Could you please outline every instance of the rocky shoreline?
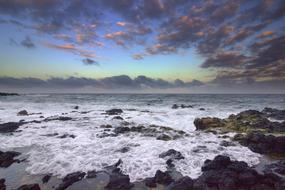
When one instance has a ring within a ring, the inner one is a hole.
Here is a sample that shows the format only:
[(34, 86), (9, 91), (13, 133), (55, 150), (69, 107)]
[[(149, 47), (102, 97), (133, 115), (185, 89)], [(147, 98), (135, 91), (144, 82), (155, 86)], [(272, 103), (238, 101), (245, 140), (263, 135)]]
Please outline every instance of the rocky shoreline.
[[(120, 168), (122, 161), (120, 160), (112, 166), (108, 166), (105, 171), (99, 171), (77, 172), (71, 173), (62, 178), (61, 182), (57, 183), (52, 189), (61, 190), (68, 189), (78, 182), (88, 179), (95, 179), (103, 172), (108, 176), (108, 181), (103, 188), (107, 190), (151, 189), (182, 190), (225, 190), (229, 189), (256, 190), (280, 190), (285, 189), (285, 161), (281, 160), (285, 158), (285, 120), (285, 110), (279, 110), (270, 108), (266, 108), (261, 111), (253, 110), (247, 110), (234, 115), (234, 114), (225, 119), (210, 117), (196, 118), (194, 124), (197, 130), (203, 132), (209, 132), (222, 136), (227, 136), (227, 133), (232, 132), (236, 133), (231, 142), (229, 141), (223, 141), (223, 146), (230, 146), (233, 141), (247, 147), (254, 152), (265, 155), (271, 156), (275, 156), (275, 161), (279, 161), (266, 166), (266, 170), (261, 173), (249, 166), (244, 162), (231, 160), (228, 156), (222, 155), (218, 155), (212, 160), (206, 160), (202, 168), (202, 175), (195, 179), (183, 175), (176, 179), (171, 172), (175, 170), (175, 160), (183, 160), (184, 156), (181, 152), (171, 149), (160, 154), (159, 157), (166, 159), (167, 171), (157, 171), (154, 177), (147, 178), (139, 182), (141, 188), (137, 188), (137, 183), (132, 183), (128, 175), (123, 174)], [(124, 111), (120, 109), (112, 109), (106, 110), (104, 114), (114, 117), (113, 119), (122, 121), (122, 126), (114, 128), (110, 125), (102, 125), (101, 127), (104, 131), (99, 138), (103, 138), (109, 136), (117, 137), (123, 134), (132, 133), (137, 133), (143, 136), (154, 136), (157, 140), (168, 141), (189, 135), (183, 131), (176, 130), (167, 127), (154, 125), (147, 128), (143, 126), (132, 126), (120, 116)], [(54, 116), (56, 117), (41, 118), (41, 120), (12, 122), (4, 123), (0, 124), (0, 133), (12, 134), (17, 131), (20, 126), (29, 123), (36, 123), (47, 122), (56, 120), (61, 121), (69, 121), (73, 118), (62, 116)], [(22, 161), (17, 158), (20, 154), (19, 152), (9, 151), (4, 152), (0, 151), (0, 168), (7, 168), (14, 163), (19, 163)], [(29, 184), (20, 186), (17, 190), (40, 190), (42, 184), (48, 184), (53, 175), (47, 173), (42, 179), (41, 184)], [(75, 136), (69, 135), (49, 134), (61, 138), (75, 138)], [(6, 190), (5, 179), (0, 179), (0, 190)], [(22, 110), (17, 114), (23, 116), (28, 116), (29, 114), (26, 110)], [(126, 152), (129, 151), (128, 146), (118, 151)], [(179, 106), (182, 108), (192, 108), (192, 106)], [(177, 105), (172, 109), (178, 109)], [(78, 111), (79, 107), (74, 108)]]

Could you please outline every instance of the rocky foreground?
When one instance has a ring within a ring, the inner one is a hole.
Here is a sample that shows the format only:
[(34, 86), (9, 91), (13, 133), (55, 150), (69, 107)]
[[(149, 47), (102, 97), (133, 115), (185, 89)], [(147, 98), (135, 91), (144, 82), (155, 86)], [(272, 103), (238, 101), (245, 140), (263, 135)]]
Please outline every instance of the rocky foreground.
[[(231, 132), (236, 132), (237, 134), (233, 139), (234, 141), (238, 141), (240, 144), (248, 147), (254, 152), (285, 158), (285, 110), (279, 110), (270, 108), (266, 108), (260, 112), (255, 110), (249, 110), (241, 112), (235, 115), (230, 115), (227, 119), (214, 118), (208, 117), (195, 119), (194, 123), (197, 130), (201, 130), (211, 132), (218, 132), (222, 133)], [(279, 122), (277, 121), (272, 121), (269, 119), (284, 120)]]
[[(174, 161), (184, 159), (183, 154), (173, 149), (169, 150), (160, 154), (159, 158), (166, 158), (166, 163), (168, 168), (165, 172), (158, 170), (154, 177), (143, 179), (144, 189), (154, 189), (162, 185), (164, 189), (169, 190), (268, 190), (281, 190), (285, 189), (285, 182), (284, 178), (285, 172), (285, 161), (276, 162), (270, 165), (267, 165), (263, 173), (259, 173), (244, 162), (231, 160), (228, 156), (218, 155), (212, 160), (206, 160), (202, 168), (203, 174), (196, 179), (185, 176), (178, 179), (173, 177), (171, 171), (175, 170), (175, 166)], [(205, 132), (211, 132), (218, 135), (225, 135), (229, 132), (234, 132), (237, 134), (231, 139), (247, 147), (253, 151), (262, 154), (281, 158), (285, 158), (285, 120), (285, 110), (279, 110), (266, 107), (263, 111), (249, 110), (230, 116), (224, 119), (208, 117), (195, 119), (194, 123), (198, 131)], [(112, 136), (116, 137), (122, 134), (129, 133), (139, 133), (146, 136), (154, 136), (158, 140), (162, 140), (166, 141), (181, 138), (187, 134), (183, 131), (178, 131), (171, 128), (160, 126), (151, 126), (147, 128), (143, 126), (130, 127), (128, 123), (114, 129), (109, 125), (100, 126), (106, 131), (99, 137)], [(107, 190), (123, 190), (136, 189), (134, 183), (131, 183), (128, 175), (123, 174), (120, 168), (122, 161), (120, 160), (112, 166), (107, 167), (105, 172), (109, 177), (109, 181), (104, 188)], [(67, 189), (74, 184), (87, 178), (96, 178), (101, 171), (90, 171), (86, 173), (80, 171), (69, 174), (62, 179), (61, 183), (53, 188), (59, 190)], [(20, 153), (11, 151), (3, 152), (0, 151), (0, 167), (6, 168), (14, 163), (21, 162), (17, 157)], [(13, 133), (22, 125), (28, 123), (23, 121), (0, 124), (0, 133)], [(40, 118), (42, 120), (30, 121), (39, 123), (53, 121), (53, 120), (64, 121), (73, 120), (69, 117), (60, 116), (58, 117)], [(124, 120), (120, 115), (124, 111), (120, 109), (107, 110), (105, 114), (113, 117), (118, 120)], [(18, 188), (18, 190), (40, 190), (40, 184), (27, 184)], [(0, 179), (0, 190), (6, 190), (5, 179)], [(52, 175), (47, 175), (42, 178), (42, 183), (48, 183)], [(58, 134), (49, 134), (61, 138), (75, 138), (67, 134), (66, 136), (58, 136)], [(26, 110), (22, 110), (18, 114), (24, 116), (30, 115)], [(230, 146), (231, 142), (225, 142), (225, 146)], [(127, 148), (120, 151), (128, 151)], [(174, 110), (178, 107), (174, 105)], [(75, 110), (79, 109), (76, 106)]]

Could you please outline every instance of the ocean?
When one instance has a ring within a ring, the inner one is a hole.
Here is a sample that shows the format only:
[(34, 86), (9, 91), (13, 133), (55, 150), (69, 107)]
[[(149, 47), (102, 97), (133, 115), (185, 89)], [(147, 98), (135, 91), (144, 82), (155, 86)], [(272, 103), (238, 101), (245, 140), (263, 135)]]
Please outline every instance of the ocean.
[[(0, 134), (0, 150), (21, 150), (27, 159), (28, 164), (25, 169), (28, 174), (46, 174), (50, 173), (58, 177), (63, 177), (69, 173), (79, 171), (101, 170), (121, 159), (123, 163), (120, 167), (124, 173), (129, 175), (132, 182), (141, 180), (147, 177), (152, 177), (158, 169), (166, 171), (165, 159), (158, 156), (169, 149), (174, 149), (182, 153), (185, 159), (175, 161), (176, 170), (180, 173), (195, 178), (201, 174), (201, 167), (206, 159), (211, 159), (220, 154), (230, 156), (233, 160), (245, 161), (251, 166), (259, 163), (261, 155), (251, 151), (246, 147), (239, 145), (225, 147), (220, 145), (223, 140), (229, 140), (235, 133), (229, 133), (227, 137), (222, 138), (219, 134), (208, 133), (196, 131), (193, 122), (195, 118), (207, 116), (225, 118), (232, 114), (249, 109), (261, 110), (266, 107), (285, 109), (285, 95), (234, 95), (228, 94), (224, 95), (210, 94), (80, 94), (25, 94), (27, 95), (0, 97), (0, 123), (39, 120), (46, 118), (54, 118), (60, 116), (73, 118), (67, 121), (52, 120), (47, 122), (23, 124), (14, 134)], [(145, 135), (139, 132), (123, 133), (117, 136), (112, 136), (112, 131), (102, 127), (102, 125), (110, 125), (115, 128), (125, 125), (129, 127), (143, 126), (147, 128), (155, 128), (160, 132), (174, 138), (168, 141), (158, 140), (156, 135)], [(116, 119), (112, 116), (105, 114), (105, 111), (114, 108), (123, 109), (121, 116), (124, 120)], [(26, 110), (32, 115), (26, 116), (16, 116), (20, 110)], [(185, 108), (172, 109), (173, 104), (182, 105), (191, 105), (191, 107)], [(179, 138), (175, 138), (177, 131), (184, 131), (186, 135)], [(160, 126), (173, 129), (166, 131), (160, 131)], [(58, 138), (63, 135), (67, 135), (67, 138)], [(75, 106), (80, 107), (75, 110)], [(123, 149), (128, 151), (121, 151)]]

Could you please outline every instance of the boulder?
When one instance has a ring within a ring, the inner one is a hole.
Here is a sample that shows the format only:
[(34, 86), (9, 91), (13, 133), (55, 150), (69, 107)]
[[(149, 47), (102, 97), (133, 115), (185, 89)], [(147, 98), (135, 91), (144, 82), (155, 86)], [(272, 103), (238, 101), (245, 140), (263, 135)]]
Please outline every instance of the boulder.
[(148, 187), (153, 188), (157, 187), (156, 183), (155, 178), (151, 177), (152, 178), (146, 178), (144, 181), (145, 185)]
[(130, 132), (132, 130), (128, 127), (117, 127), (114, 129), (114, 133), (119, 134)]
[(129, 190), (134, 186), (132, 185), (134, 184), (130, 183), (130, 179), (128, 175), (118, 174), (112, 174), (111, 176), (110, 174), (110, 179), (108, 184), (105, 187), (105, 189), (110, 190)]
[(167, 157), (173, 159), (179, 160), (184, 159), (184, 157), (180, 152), (173, 149), (169, 149), (169, 150), (160, 154), (159, 155), (160, 158), (164, 158)]
[(276, 189), (281, 190), (283, 186), (282, 187), (283, 182), (281, 178), (276, 175), (272, 174), (267, 174), (263, 175), (259, 174), (253, 169), (248, 166), (245, 162), (234, 161), (230, 160), (230, 158), (226, 156), (218, 155), (212, 160), (206, 160), (202, 168), (203, 174), (197, 178), (194, 182), (193, 189), (198, 190), (206, 189), (229, 190), (227, 189), (236, 190), (247, 189), (251, 190), (260, 188), (261, 189)]
[(178, 109), (180, 107), (176, 104), (175, 103), (172, 107), (172, 109)]
[(155, 176), (151, 178), (146, 178), (145, 181), (144, 180), (146, 186), (152, 188), (156, 187), (156, 184), (168, 185), (174, 181), (171, 176), (169, 172), (168, 171), (164, 172), (160, 171), (162, 170), (157, 170)]
[(70, 134), (72, 135), (68, 134), (64, 134), (58, 137), (59, 138), (63, 138), (61, 139), (66, 138), (75, 138), (77, 136)]
[(22, 125), (26, 123), (24, 122), (10, 122), (6, 123), (0, 124), (0, 133), (10, 133), (15, 131)]
[(83, 179), (86, 174), (85, 172), (76, 172), (69, 174), (63, 178), (61, 185), (60, 183), (59, 186), (54, 189), (56, 190), (64, 190), (70, 186), (74, 183), (79, 181)]
[(15, 159), (14, 158), (20, 155), (20, 153), (12, 151), (10, 151), (4, 152), (0, 151), (0, 167), (8, 168), (6, 167), (8, 167), (15, 162), (19, 162), (19, 160)]
[(260, 132), (256, 131), (257, 132), (252, 132), (246, 135), (239, 135), (234, 137), (234, 140), (236, 140), (242, 144), (244, 146), (246, 146), (254, 152), (256, 152), (262, 154), (269, 154), (285, 156), (285, 136), (281, 136), (265, 135)]
[(28, 116), (29, 115), (27, 111), (26, 110), (22, 110), (18, 112), (17, 115), (20, 116)]
[(263, 109), (262, 112), (264, 114), (268, 117), (273, 118), (271, 119), (281, 120), (285, 120), (285, 110), (280, 110), (272, 108), (269, 108), (267, 107)]
[(273, 122), (268, 119), (265, 115), (264, 113), (254, 110), (246, 110), (235, 115), (235, 114), (230, 115), (229, 117), (225, 119), (221, 119), (213, 117), (196, 118), (194, 121), (194, 125), (195, 125), (197, 130), (207, 130), (211, 129), (220, 128), (227, 131), (244, 132), (248, 132), (256, 130), (258, 130), (266, 132), (270, 132), (285, 133), (285, 122)]
[(129, 151), (130, 151), (130, 147), (124, 147), (120, 149), (119, 148), (118, 152), (125, 153)]
[(159, 135), (156, 139), (159, 140), (168, 141), (173, 139), (169, 136), (170, 135), (163, 134)]
[(118, 115), (124, 112), (123, 111), (122, 109), (109, 109), (111, 110), (107, 110), (106, 113), (108, 115)]
[(46, 175), (42, 178), (42, 183), (46, 183), (50, 180), (51, 176), (50, 174)]
[(171, 178), (169, 171), (163, 172), (159, 170), (157, 170), (154, 179), (155, 177), (155, 182), (159, 184), (162, 184), (167, 185), (171, 183), (172, 182), (173, 182), (172, 176)]
[(203, 130), (213, 128), (217, 128), (224, 127), (225, 125), (225, 124), (224, 120), (217, 118), (206, 117), (204, 118), (196, 118), (194, 121), (194, 125), (196, 126), (196, 130)]
[(5, 179), (0, 179), (0, 190), (6, 190)]
[(111, 119), (115, 120), (125, 120), (120, 116), (116, 116)]

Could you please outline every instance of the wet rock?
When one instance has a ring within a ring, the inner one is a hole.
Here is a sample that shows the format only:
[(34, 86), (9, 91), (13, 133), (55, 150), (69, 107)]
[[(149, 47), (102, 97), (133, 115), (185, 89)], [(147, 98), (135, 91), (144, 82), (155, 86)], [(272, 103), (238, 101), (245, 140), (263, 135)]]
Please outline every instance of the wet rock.
[(42, 178), (42, 182), (45, 183), (46, 183), (50, 180), (51, 176), (49, 173), (48, 175), (46, 175)]
[(110, 190), (129, 190), (134, 186), (131, 182), (130, 184), (130, 179), (128, 175), (118, 174), (112, 174), (111, 176), (110, 174), (110, 179), (108, 184), (105, 187), (105, 189)]
[(39, 185), (37, 184), (30, 184), (28, 185), (24, 185), (20, 186), (17, 190), (41, 190)]
[(201, 145), (194, 147), (192, 150), (192, 152), (197, 153), (208, 152), (207, 146), (199, 146)]
[(58, 137), (59, 138), (75, 138), (76, 136), (75, 135), (65, 134)]
[(118, 115), (124, 112), (123, 111), (122, 109), (109, 109), (111, 110), (107, 110), (106, 113), (106, 114), (111, 115)]
[(120, 159), (112, 166), (117, 167), (123, 163), (124, 162)]
[(114, 129), (114, 133), (119, 134), (130, 132), (132, 130), (128, 127), (117, 127)]
[(17, 93), (8, 93), (0, 92), (0, 96), (19, 96), (19, 94)]
[(125, 153), (129, 151), (130, 151), (130, 147), (124, 147), (120, 149), (119, 148), (118, 152)]
[(13, 159), (21, 154), (20, 153), (12, 151), (10, 151), (4, 152), (0, 151), (0, 167), (8, 168), (6, 167), (8, 167), (15, 162), (16, 162), (20, 161), (16, 159)]
[(94, 169), (93, 171), (88, 171), (87, 174), (86, 178), (96, 178), (97, 177), (97, 173)]
[(236, 145), (232, 142), (223, 140), (220, 144), (220, 146), (228, 147), (230, 146), (234, 146)]
[(115, 120), (125, 120), (120, 116), (116, 116), (111, 119)]
[(217, 170), (221, 169), (229, 165), (231, 162), (230, 158), (225, 156), (223, 156), (219, 155), (215, 157), (213, 161), (207, 160), (205, 162), (203, 166), (202, 167), (202, 171)]
[(6, 190), (5, 179), (0, 179), (0, 190)]
[(213, 118), (210, 117), (200, 118), (195, 119), (194, 124), (195, 125), (197, 130), (206, 130), (216, 128), (220, 128), (227, 131), (244, 132), (248, 132), (256, 130), (258, 130), (266, 132), (279, 132), (277, 133), (284, 132), (285, 134), (285, 122), (279, 123), (281, 122), (273, 122), (269, 120), (266, 117), (264, 113), (254, 110), (247, 110), (235, 115), (233, 114), (229, 116), (229, 117), (225, 119)]
[(172, 107), (172, 109), (178, 109), (180, 107), (176, 104), (175, 103)]
[(268, 174), (264, 175), (258, 174), (255, 170), (251, 168), (244, 162), (235, 161), (231, 161), (229, 157), (219, 155), (212, 160), (206, 160), (202, 168), (203, 174), (197, 178), (194, 182), (193, 189), (197, 190), (208, 189), (226, 190), (229, 189), (237, 190), (244, 189), (250, 189), (250, 190), (259, 188), (263, 187), (266, 189), (280, 189), (282, 185), (282, 179), (277, 176), (273, 174)]
[(175, 103), (172, 107), (172, 109), (176, 109), (181, 108), (183, 109), (188, 108), (193, 108), (193, 106), (192, 105), (188, 105), (182, 104), (180, 106), (176, 104)]
[(167, 186), (165, 190), (192, 190), (193, 188), (194, 181), (189, 177), (187, 176), (185, 177), (183, 177), (176, 181), (172, 183), (168, 186)]
[(50, 133), (52, 134), (41, 135), (44, 136), (49, 137), (53, 137), (59, 135), (58, 133)]
[(184, 157), (180, 152), (173, 149), (169, 149), (169, 150), (160, 154), (159, 157), (161, 158), (170, 157), (168, 158), (179, 160), (184, 159)]
[(26, 123), (24, 122), (10, 122), (6, 123), (0, 124), (0, 133), (10, 133), (15, 131), (22, 125)]
[(76, 172), (69, 174), (63, 178), (61, 185), (60, 183), (59, 186), (54, 190), (63, 190), (70, 186), (74, 183), (79, 181), (83, 179), (86, 174), (85, 172)]
[(50, 117), (43, 120), (44, 122), (55, 121), (55, 120), (62, 121), (68, 121), (73, 119), (70, 117), (60, 116), (58, 117)]
[(280, 110), (272, 108), (269, 108), (267, 107), (263, 109), (262, 112), (264, 114), (268, 117), (273, 118), (271, 119), (281, 120), (285, 120), (285, 110)]
[(169, 159), (166, 161), (166, 165), (170, 168), (176, 167), (175, 166), (173, 163), (173, 159), (169, 158), (171, 159)]
[(265, 166), (265, 171), (268, 172), (274, 172), (279, 174), (280, 175), (285, 175), (285, 161), (278, 161), (278, 162), (270, 164)]
[(205, 108), (199, 108), (200, 111), (205, 111)]
[(79, 106), (75, 106), (74, 109), (78, 110), (79, 108)]
[(154, 179), (155, 177), (155, 182), (159, 184), (163, 184), (166, 185), (170, 184), (173, 180), (168, 171), (164, 172), (163, 172), (159, 170), (157, 170)]
[(168, 141), (173, 139), (169, 136), (170, 135), (163, 134), (159, 135), (156, 139), (159, 140)]
[(26, 110), (22, 110), (18, 112), (17, 115), (20, 116), (28, 116), (29, 115), (27, 111)]
[(265, 135), (260, 132), (252, 132), (248, 134), (243, 136), (241, 135), (233, 138), (236, 140), (237, 140), (244, 146), (246, 146), (254, 152), (256, 152), (262, 154), (273, 154), (283, 156), (285, 156), (285, 136), (281, 136)]
[(112, 128), (112, 126), (110, 125), (101, 125), (100, 128)]
[(145, 185), (148, 187), (153, 188), (157, 187), (156, 183), (155, 178), (146, 178), (144, 181)]
[(193, 108), (193, 106), (191, 105), (187, 105), (181, 104), (181, 108), (184, 108), (182, 109), (187, 108)]
[(162, 170), (157, 170), (155, 176), (151, 178), (146, 178), (144, 182), (147, 187), (152, 187), (150, 188), (156, 187), (156, 184), (168, 185), (174, 181), (170, 175), (170, 173), (168, 171), (164, 172), (160, 171)]
[(196, 118), (194, 121), (194, 125), (195, 125), (197, 130), (203, 130), (211, 128), (217, 128), (224, 127), (225, 125), (224, 121), (223, 120), (218, 118), (213, 118), (207, 117), (205, 118)]

